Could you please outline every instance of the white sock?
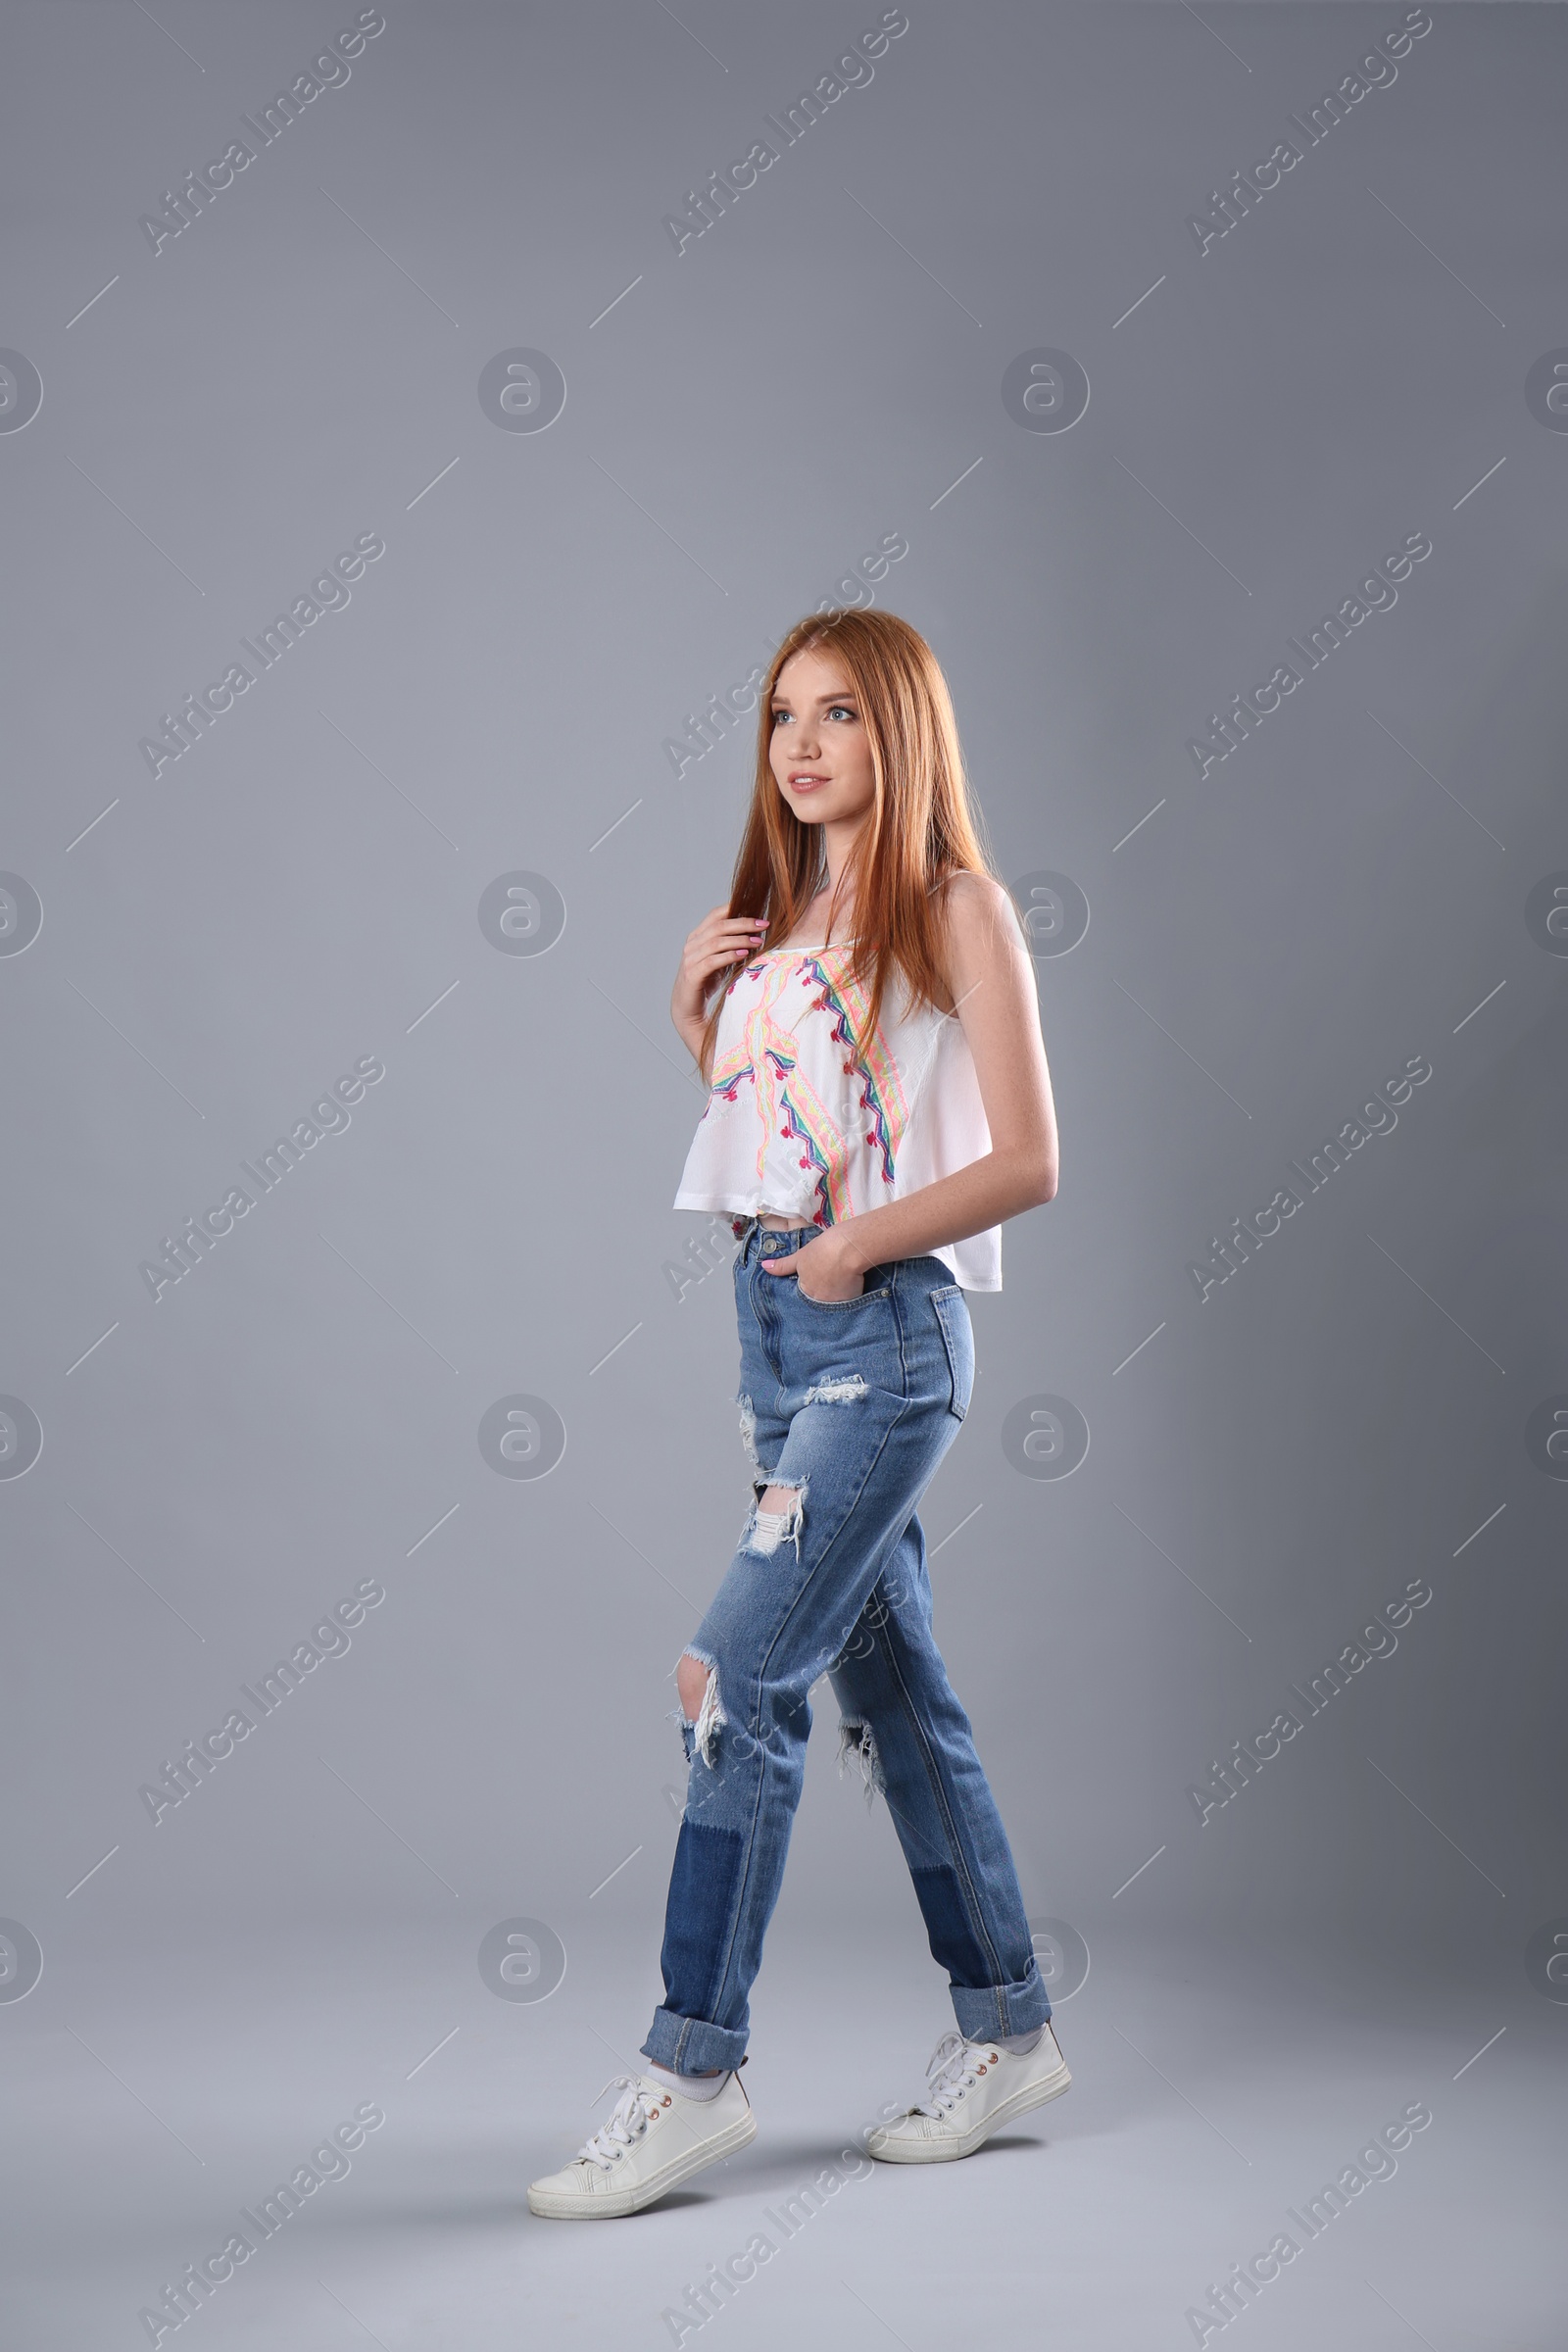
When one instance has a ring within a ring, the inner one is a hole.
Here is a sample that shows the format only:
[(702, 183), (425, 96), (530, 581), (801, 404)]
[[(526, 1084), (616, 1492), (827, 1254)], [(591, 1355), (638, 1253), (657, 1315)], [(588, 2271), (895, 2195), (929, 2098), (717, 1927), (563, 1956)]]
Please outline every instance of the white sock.
[(724, 2086), (732, 2070), (723, 2070), (709, 2076), (683, 2075), (668, 2069), (657, 2061), (650, 2061), (648, 2068), (648, 2076), (663, 2088), (686, 2099), (705, 2102), (717, 2096)]
[(996, 2046), (1011, 2054), (1025, 2054), (1034, 2049), (1039, 2042), (1045, 2030), (1043, 2025), (1030, 2033), (1008, 2037), (993, 2037)]

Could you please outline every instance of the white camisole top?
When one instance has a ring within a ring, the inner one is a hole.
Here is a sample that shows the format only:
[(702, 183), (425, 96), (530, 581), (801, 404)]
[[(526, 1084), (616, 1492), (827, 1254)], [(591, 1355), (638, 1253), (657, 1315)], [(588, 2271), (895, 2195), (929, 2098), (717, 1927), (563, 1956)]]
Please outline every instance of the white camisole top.
[[(674, 1207), (754, 1215), (768, 1211), (824, 1230), (955, 1172), (993, 1149), (973, 1060), (959, 1018), (926, 1005), (913, 1012), (899, 977), (890, 982), (875, 1034), (863, 1037), (868, 995), (850, 973), (851, 941), (826, 947), (768, 950), (754, 956), (729, 984), (718, 1026), (709, 1098), (686, 1160)], [(964, 1290), (1001, 1290), (1001, 1225), (925, 1252), (943, 1259)]]

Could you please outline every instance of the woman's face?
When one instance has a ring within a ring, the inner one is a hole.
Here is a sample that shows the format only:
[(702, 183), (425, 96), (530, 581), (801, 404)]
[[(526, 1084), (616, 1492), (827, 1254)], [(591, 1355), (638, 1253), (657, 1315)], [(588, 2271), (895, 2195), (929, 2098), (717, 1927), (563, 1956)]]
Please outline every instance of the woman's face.
[(773, 775), (786, 802), (803, 823), (857, 824), (874, 805), (874, 778), (869, 740), (863, 723), (860, 703), (841, 665), (827, 652), (805, 648), (792, 657), (780, 672), (773, 699), (769, 758)]

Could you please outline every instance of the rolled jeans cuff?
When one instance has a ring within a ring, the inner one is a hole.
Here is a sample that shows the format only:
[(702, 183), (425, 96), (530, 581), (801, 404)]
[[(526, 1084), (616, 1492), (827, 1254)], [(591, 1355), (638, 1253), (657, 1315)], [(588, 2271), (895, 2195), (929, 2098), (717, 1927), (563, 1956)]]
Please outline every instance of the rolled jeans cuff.
[(1013, 1984), (995, 1987), (950, 1986), (958, 2028), (967, 2041), (981, 2040), (1026, 2034), (1049, 2021), (1053, 2013), (1044, 1980), (1032, 1966), (1029, 1976)]
[(718, 2069), (730, 2070), (739, 2066), (744, 2056), (748, 2037), (745, 2032), (721, 2028), (703, 2020), (684, 2017), (662, 2006), (656, 2010), (650, 2033), (641, 2049), (643, 2055), (675, 2073), (702, 2074)]

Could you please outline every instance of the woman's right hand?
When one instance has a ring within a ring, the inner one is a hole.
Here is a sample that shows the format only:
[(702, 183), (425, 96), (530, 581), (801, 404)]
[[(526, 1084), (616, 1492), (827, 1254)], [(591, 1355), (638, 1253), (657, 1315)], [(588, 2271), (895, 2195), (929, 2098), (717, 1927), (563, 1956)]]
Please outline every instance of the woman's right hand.
[(761, 945), (768, 924), (765, 917), (729, 916), (726, 903), (711, 909), (686, 939), (671, 1001), (671, 1019), (686, 1040), (703, 1027), (705, 1000), (714, 973), (746, 956)]

